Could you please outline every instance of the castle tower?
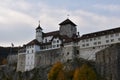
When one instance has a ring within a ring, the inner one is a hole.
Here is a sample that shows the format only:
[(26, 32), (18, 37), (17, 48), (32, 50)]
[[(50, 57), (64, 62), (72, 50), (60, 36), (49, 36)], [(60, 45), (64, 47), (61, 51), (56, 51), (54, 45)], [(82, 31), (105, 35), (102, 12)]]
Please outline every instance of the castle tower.
[(36, 29), (36, 39), (40, 42), (42, 42), (42, 28), (40, 26), (40, 21), (39, 24), (37, 28)]
[(60, 31), (60, 35), (66, 35), (71, 38), (71, 37), (77, 33), (76, 24), (74, 24), (71, 20), (67, 19), (66, 20), (60, 23), (59, 26), (60, 24), (60, 29), (59, 29)]

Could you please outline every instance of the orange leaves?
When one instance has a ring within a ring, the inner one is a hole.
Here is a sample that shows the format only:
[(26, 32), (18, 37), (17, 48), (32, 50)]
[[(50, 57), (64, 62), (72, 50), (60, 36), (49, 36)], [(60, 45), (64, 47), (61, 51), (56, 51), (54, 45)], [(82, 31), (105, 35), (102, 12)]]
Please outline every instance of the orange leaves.
[(67, 80), (63, 70), (60, 70), (57, 76), (56, 80)]
[(58, 62), (54, 64), (48, 75), (48, 80), (56, 80), (56, 79), (59, 73), (59, 75), (61, 74), (59, 72), (62, 70), (63, 66), (64, 65), (60, 62)]
[(74, 75), (73, 79), (74, 77), (74, 80), (79, 80), (80, 68), (77, 68), (75, 71)]
[(74, 70), (72, 71), (68, 70), (70, 71), (64, 71), (63, 68), (63, 64), (59, 62), (55, 63), (57, 64), (54, 64), (50, 71), (48, 75), (48, 80), (97, 80), (97, 76), (93, 69), (91, 68), (93, 67), (91, 67), (86, 64), (84, 64), (80, 67), (75, 69), (75, 72)]
[(75, 71), (74, 78), (74, 80), (97, 80), (97, 76), (93, 69), (86, 64), (83, 64), (81, 68), (77, 68)]

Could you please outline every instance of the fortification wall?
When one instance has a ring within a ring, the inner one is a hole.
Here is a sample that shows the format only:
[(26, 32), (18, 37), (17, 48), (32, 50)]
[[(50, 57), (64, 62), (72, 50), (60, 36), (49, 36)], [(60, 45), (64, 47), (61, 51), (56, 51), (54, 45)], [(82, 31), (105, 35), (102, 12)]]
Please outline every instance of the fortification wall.
[(35, 56), (35, 60), (36, 58), (35, 62), (36, 66), (35, 64), (36, 67), (42, 66), (55, 64), (54, 63), (61, 60), (61, 49), (51, 49), (53, 50), (41, 51), (36, 53)]
[(105, 78), (107, 79), (105, 80), (120, 80), (120, 76), (119, 78), (120, 72), (120, 44), (117, 44), (113, 45), (103, 50), (102, 50), (97, 53), (96, 54), (96, 67), (98, 74), (99, 72), (101, 76)]
[(26, 54), (18, 54), (18, 60), (17, 67), (17, 71), (19, 71), (24, 72), (25, 68), (25, 62)]

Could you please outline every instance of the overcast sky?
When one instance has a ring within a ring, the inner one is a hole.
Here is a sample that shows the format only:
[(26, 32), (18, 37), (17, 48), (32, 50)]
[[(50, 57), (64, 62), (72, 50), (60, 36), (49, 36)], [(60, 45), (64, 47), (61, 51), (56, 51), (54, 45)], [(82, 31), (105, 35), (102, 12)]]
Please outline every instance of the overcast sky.
[(80, 35), (93, 32), (99, 31), (112, 28), (119, 27), (120, 25), (120, 0), (0, 0), (0, 46), (10, 46), (12, 42), (15, 46), (17, 46), (22, 45), (27, 43), (35, 38), (35, 29), (38, 25), (38, 23), (39, 19), (41, 23), (41, 27), (42, 27), (44, 32), (48, 32), (57, 30), (59, 29), (59, 25), (57, 25), (66, 19), (68, 14), (70, 15), (69, 18), (70, 19), (77, 25), (77, 28), (80, 33)]

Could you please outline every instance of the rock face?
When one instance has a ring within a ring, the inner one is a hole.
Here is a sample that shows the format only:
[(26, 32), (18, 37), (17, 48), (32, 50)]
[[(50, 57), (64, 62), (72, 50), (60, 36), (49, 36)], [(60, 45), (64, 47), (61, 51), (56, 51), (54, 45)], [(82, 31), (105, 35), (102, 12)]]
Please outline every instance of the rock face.
[(47, 80), (47, 74), (50, 69), (50, 66), (45, 66), (47, 67), (43, 66), (45, 67), (40, 67), (32, 70), (28, 72), (29, 71), (23, 72), (25, 73), (20, 72), (16, 72), (16, 68), (10, 65), (3, 65), (5, 66), (1, 66), (0, 69), (0, 80)]
[(98, 73), (103, 77), (107, 79), (105, 80), (120, 80), (120, 76), (119, 78), (120, 72), (120, 44), (114, 44), (116, 45), (111, 45), (111, 46), (97, 53), (96, 54), (96, 66)]
[[(22, 72), (16, 72), (16, 65), (3, 65), (5, 66), (1, 66), (0, 69), (0, 80), (47, 80), (47, 76), (52, 66), (53, 65), (49, 66), (51, 65), (47, 66), (43, 65), (44, 66), (40, 66), (30, 71)], [(70, 70), (74, 70), (78, 67), (85, 63), (89, 62), (89, 61), (82, 59), (74, 58), (74, 60), (66, 62), (65, 64), (64, 62), (64, 69), (69, 71)], [(95, 64), (91, 62), (90, 62), (93, 66)]]

